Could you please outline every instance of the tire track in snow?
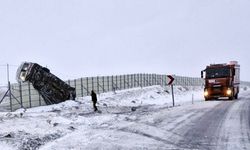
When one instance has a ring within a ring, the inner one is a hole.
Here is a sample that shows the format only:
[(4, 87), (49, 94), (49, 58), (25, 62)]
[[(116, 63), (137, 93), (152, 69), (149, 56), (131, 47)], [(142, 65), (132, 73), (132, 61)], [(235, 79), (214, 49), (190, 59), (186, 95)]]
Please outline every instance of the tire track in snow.
[(178, 143), (182, 148), (187, 149), (215, 149), (217, 144), (216, 145), (216, 141), (219, 139), (219, 135), (222, 125), (222, 124), (225, 119), (227, 115), (228, 110), (234, 102), (228, 101), (226, 101), (219, 104), (212, 108), (207, 112), (199, 118), (193, 121), (193, 123), (185, 127), (187, 128), (182, 130), (185, 133), (183, 137)]
[(221, 138), (218, 140), (217, 149), (222, 149), (233, 150), (238, 149), (247, 150), (250, 146), (250, 140), (249, 136), (250, 132), (250, 102), (249, 98), (245, 97), (240, 100), (236, 101), (229, 111), (229, 112), (225, 121), (223, 124), (223, 126), (222, 130), (220, 134)]

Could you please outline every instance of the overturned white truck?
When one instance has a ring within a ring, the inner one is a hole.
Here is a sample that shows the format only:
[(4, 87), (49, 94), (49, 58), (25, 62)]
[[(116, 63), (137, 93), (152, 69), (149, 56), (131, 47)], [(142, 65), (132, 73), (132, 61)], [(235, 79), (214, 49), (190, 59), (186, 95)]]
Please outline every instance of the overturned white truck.
[(32, 83), (33, 86), (39, 93), (43, 98), (46, 104), (48, 105), (52, 104), (56, 104), (70, 99), (74, 100), (76, 96), (76, 93), (75, 88), (72, 87), (60, 79), (56, 76), (52, 74), (48, 68), (40, 66), (39, 64), (35, 63), (27, 62), (23, 62), (19, 67), (16, 74), (17, 81), (22, 82), (27, 82), (25, 81)]

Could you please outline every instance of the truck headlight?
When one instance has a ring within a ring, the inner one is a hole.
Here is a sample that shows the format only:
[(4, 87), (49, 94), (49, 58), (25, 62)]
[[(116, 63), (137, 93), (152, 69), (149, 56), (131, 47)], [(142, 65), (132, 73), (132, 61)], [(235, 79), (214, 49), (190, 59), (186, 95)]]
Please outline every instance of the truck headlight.
[(227, 95), (231, 95), (232, 93), (232, 91), (229, 87), (226, 92)]
[(209, 94), (207, 90), (204, 91), (204, 95), (206, 98)]

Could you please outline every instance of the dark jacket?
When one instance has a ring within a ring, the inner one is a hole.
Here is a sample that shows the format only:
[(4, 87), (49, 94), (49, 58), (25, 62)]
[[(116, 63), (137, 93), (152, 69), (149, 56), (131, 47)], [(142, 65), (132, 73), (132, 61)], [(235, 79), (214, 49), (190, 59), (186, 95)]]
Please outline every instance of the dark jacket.
[(96, 103), (97, 101), (97, 97), (95, 92), (93, 91), (91, 91), (91, 97), (93, 102)]

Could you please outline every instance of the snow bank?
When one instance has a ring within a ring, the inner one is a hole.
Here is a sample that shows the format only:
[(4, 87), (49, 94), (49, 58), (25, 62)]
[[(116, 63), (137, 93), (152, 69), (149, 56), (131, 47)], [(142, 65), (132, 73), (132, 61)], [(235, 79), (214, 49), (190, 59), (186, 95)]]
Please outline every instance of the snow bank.
[[(91, 97), (89, 96), (77, 98), (75, 101), (70, 100), (61, 103), (48, 106), (44, 106), (27, 109), (20, 109), (14, 112), (0, 112), (0, 149), (40, 149), (44, 150), (69, 149), (121, 149), (161, 149), (168, 144), (168, 138), (173, 135), (167, 130), (163, 130), (164, 126), (171, 126), (171, 120), (177, 120), (172, 116), (179, 116), (179, 122), (185, 122), (189, 116), (185, 116), (185, 110), (195, 107), (202, 109), (211, 105), (214, 106), (222, 101), (208, 102), (204, 102), (202, 87), (190, 87), (174, 86), (174, 93), (176, 106), (182, 105), (182, 107), (172, 107), (172, 97), (170, 87), (152, 86), (150, 87), (129, 89), (113, 92), (103, 93), (98, 95), (98, 108), (100, 112), (93, 112)], [(249, 93), (250, 88), (246, 88), (242, 87), (239, 97), (240, 98)], [(162, 123), (162, 128), (153, 126)], [(171, 149), (172, 143), (167, 147)], [(198, 116), (197, 112), (192, 112)]]
[[(155, 145), (161, 146), (161, 141), (157, 141), (158, 137), (151, 137), (145, 132), (149, 129), (165, 140), (161, 129), (138, 123), (133, 123), (140, 119), (142, 114), (145, 117), (158, 109), (167, 110), (172, 106), (172, 97), (170, 87), (152, 86), (151, 87), (137, 88), (113, 92), (103, 93), (98, 95), (98, 108), (103, 113), (97, 113), (93, 112), (91, 97), (89, 96), (78, 98), (75, 101), (69, 100), (65, 102), (48, 106), (44, 106), (27, 109), (20, 109), (14, 112), (9, 113), (5, 112), (0, 113), (0, 135), (1, 139), (0, 144), (1, 149), (56, 149), (96, 149), (101, 147), (105, 147), (105, 149), (123, 149), (154, 148)], [(177, 105), (191, 104), (193, 98), (193, 102), (203, 101), (202, 93), (203, 89), (200, 87), (186, 87), (174, 86), (175, 101)]]
[[(204, 102), (203, 93), (203, 87), (192, 87), (174, 86), (174, 91), (175, 105), (180, 107), (173, 107), (172, 94), (171, 87), (152, 86), (151, 87), (137, 88), (130, 89), (113, 92), (98, 94), (98, 102), (97, 106), (100, 112), (93, 112), (91, 97), (89, 96), (77, 98), (75, 101), (70, 100), (57, 104), (46, 106), (36, 107), (28, 109), (20, 109), (14, 112), (0, 112), (0, 149), (12, 150), (35, 149), (49, 150), (78, 149), (123, 149), (162, 149), (167, 145), (170, 149), (173, 144), (168, 143), (168, 139), (173, 135), (168, 130), (164, 130), (165, 125), (173, 129), (176, 125), (173, 121), (186, 122), (191, 114), (185, 115), (186, 110), (196, 107), (203, 110), (205, 108), (215, 106), (222, 101), (214, 101)], [(241, 86), (239, 97), (240, 99), (249, 96), (250, 90), (249, 86)], [(197, 112), (193, 112), (191, 115), (198, 117)], [(174, 118), (179, 115), (178, 119)], [(160, 124), (162, 126), (156, 126)]]

